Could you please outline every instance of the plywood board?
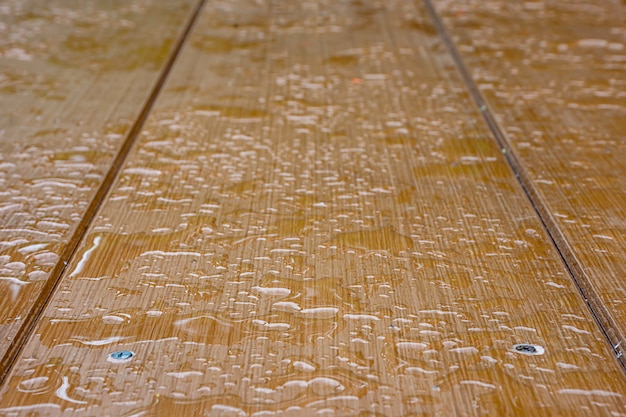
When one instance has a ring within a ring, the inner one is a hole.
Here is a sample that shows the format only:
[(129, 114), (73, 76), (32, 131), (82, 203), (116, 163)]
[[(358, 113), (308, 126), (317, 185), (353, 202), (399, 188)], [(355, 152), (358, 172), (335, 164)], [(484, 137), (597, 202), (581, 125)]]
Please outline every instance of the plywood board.
[(236, 416), (382, 415), (387, 416), (505, 415), (510, 416), (598, 415), (626, 413), (624, 375), (575, 288), (528, 201), (481, 118), (420, 3), (397, 1), (362, 3), (308, 1), (288, 3), (239, 0), (209, 2), (123, 171), (0, 393), (0, 415), (10, 416), (34, 412), (51, 415)]
[(535, 2), (471, 1), (461, 2), (436, 2), (437, 7), (464, 60), (524, 169), (529, 183), (539, 202), (590, 302), (594, 304), (619, 354), (626, 341), (626, 176), (626, 31), (626, 4), (622, 2), (562, 1)]
[(68, 259), (60, 259), (131, 126), (139, 114), (191, 10), (192, 1), (179, 2), (175, 5), (168, 1), (123, 1), (89, 2), (61, 0), (43, 1), (0, 1), (0, 149), (0, 358), (5, 354), (55, 266)]

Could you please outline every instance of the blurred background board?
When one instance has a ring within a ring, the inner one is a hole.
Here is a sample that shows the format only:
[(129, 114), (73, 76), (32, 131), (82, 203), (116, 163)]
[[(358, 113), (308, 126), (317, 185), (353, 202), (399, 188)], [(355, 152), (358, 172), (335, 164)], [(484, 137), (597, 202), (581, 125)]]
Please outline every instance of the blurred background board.
[(190, 0), (177, 2), (149, 0), (91, 2), (60, 0), (40, 1), (0, 1), (0, 294), (0, 358), (4, 355), (28, 317), (42, 291), (49, 292), (52, 270), (61, 268), (74, 235), (112, 162), (120, 150), (129, 130), (139, 115), (195, 3)]
[(543, 2), (478, 1), (467, 0), (458, 2), (435, 2), (449, 32), (480, 90), (522, 166), (528, 183), (575, 275), (597, 313), (618, 352), (623, 352), (626, 331), (626, 149), (626, 3), (619, 1), (554, 0)]
[(30, 339), (0, 391), (0, 414), (155, 416), (175, 415), (232, 416), (386, 415), (607, 416), (626, 413), (624, 375), (527, 198), (488, 129), (421, 2), (274, 2), (238, 0), (208, 2), (139, 138)]

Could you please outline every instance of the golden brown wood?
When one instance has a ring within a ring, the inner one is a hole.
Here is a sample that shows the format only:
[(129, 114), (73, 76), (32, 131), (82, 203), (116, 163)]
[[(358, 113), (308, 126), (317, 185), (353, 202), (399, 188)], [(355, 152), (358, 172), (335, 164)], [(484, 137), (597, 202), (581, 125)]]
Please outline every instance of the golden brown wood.
[(626, 340), (626, 203), (626, 29), (626, 5), (622, 2), (564, 1), (537, 2), (470, 1), (436, 3), (459, 50), (519, 159), (550, 225), (590, 302), (596, 309), (619, 355)]
[(168, 1), (125, 1), (93, 3), (56, 0), (52, 1), (1, 1), (0, 6), (0, 160), (0, 311), (0, 358), (4, 355), (33, 306), (51, 272), (63, 259), (59, 260), (120, 147), (128, 130), (138, 116), (192, 6), (191, 0), (175, 4)]
[[(624, 376), (468, 94), (420, 3), (397, 1), (362, 3), (307, 1), (286, 3), (241, 0), (209, 3), (138, 143), (32, 337), (0, 392), (0, 416), (36, 412), (49, 415), (236, 416), (417, 416), (482, 415), (499, 416), (614, 415), (626, 413)], [(520, 343), (534, 344), (539, 355), (524, 355), (513, 347)], [(111, 360), (110, 353), (123, 350), (135, 352), (129, 360)]]

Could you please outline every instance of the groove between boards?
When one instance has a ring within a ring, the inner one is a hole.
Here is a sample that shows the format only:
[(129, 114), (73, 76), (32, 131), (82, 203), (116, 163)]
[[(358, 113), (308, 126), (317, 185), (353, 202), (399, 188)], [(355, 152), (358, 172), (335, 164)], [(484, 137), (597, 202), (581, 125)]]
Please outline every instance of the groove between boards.
[(448, 50), (473, 100), (478, 107), (496, 142), (502, 150), (507, 162), (534, 209), (579, 292), (614, 354), (623, 371), (626, 372), (626, 363), (621, 346), (626, 345), (624, 335), (620, 333), (613, 317), (593, 288), (590, 278), (586, 275), (581, 265), (559, 227), (515, 154), (513, 148), (489, 109), (486, 102), (475, 83), (446, 29), (431, 0), (422, 0), (426, 7), (432, 19), (438, 34)]
[(7, 377), (22, 349), (29, 339), (44, 311), (56, 290), (67, 266), (77, 250), (117, 177), (119, 172), (137, 139), (144, 124), (195, 24), (207, 0), (198, 0), (191, 13), (178, 38), (137, 118), (128, 133), (119, 151), (71, 238), (60, 256), (59, 261), (51, 273), (19, 330), (9, 346), (0, 363), (0, 387), (4, 384)]

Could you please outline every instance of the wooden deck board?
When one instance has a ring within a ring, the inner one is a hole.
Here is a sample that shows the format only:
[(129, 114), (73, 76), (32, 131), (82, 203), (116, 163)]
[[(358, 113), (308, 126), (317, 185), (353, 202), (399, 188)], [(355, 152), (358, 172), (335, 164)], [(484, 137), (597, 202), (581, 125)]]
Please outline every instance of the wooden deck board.
[(138, 116), (192, 6), (189, 0), (174, 5), (167, 1), (135, 1), (91, 3), (61, 0), (43, 1), (0, 1), (0, 224), (1, 273), (0, 278), (0, 358), (4, 355), (56, 265), (66, 260), (60, 258), (120, 148), (130, 127)]
[[(481, 118), (420, 3), (390, 1), (372, 4), (309, 1), (280, 4), (240, 0), (208, 3), (136, 146), (38, 325), (0, 392), (0, 416), (37, 412), (52, 415), (231, 415), (235, 416), (378, 415), (606, 416), (626, 412), (624, 376), (528, 201)], [(530, 342), (546, 352), (533, 356), (519, 354), (513, 346)], [(128, 361), (111, 361), (109, 355), (124, 349), (136, 354)]]
[(560, 1), (539, 2), (477, 1), (470, 1), (436, 3), (462, 56), (519, 159), (542, 205), (547, 209), (550, 223), (555, 226), (555, 235), (570, 255), (574, 269), (591, 303), (598, 307), (600, 316), (618, 352), (622, 352), (626, 339), (626, 166), (626, 29), (626, 5), (622, 2)]

